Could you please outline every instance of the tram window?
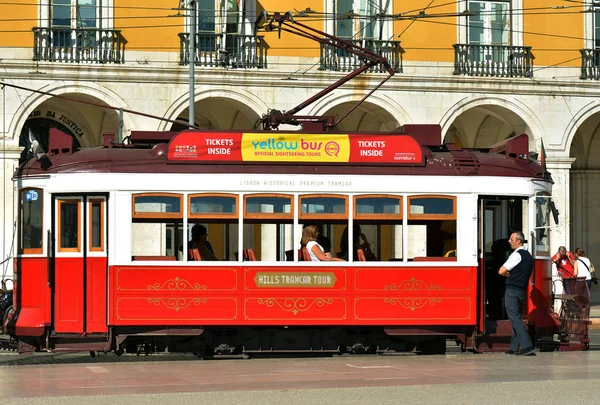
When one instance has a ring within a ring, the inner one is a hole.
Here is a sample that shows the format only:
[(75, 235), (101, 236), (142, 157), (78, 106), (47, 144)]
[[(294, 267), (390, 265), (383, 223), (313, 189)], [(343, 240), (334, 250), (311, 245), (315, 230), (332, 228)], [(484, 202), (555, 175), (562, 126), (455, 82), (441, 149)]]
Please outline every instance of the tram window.
[[(286, 252), (291, 252), (293, 258), (294, 240), (293, 226), (292, 221), (262, 221), (258, 222), (252, 220), (244, 222), (243, 233), (244, 249), (252, 249), (254, 256), (257, 261), (286, 261)], [(251, 261), (253, 258), (244, 258)]]
[(43, 239), (42, 235), (43, 217), (43, 191), (39, 189), (24, 189), (20, 191), (19, 230), (19, 252), (26, 254), (41, 254)]
[(177, 194), (133, 194), (132, 256), (157, 257), (173, 257), (180, 261), (182, 257), (177, 247), (183, 244), (183, 229), (182, 196)]
[[(227, 261), (237, 261), (241, 251), (238, 245), (238, 195), (221, 193), (203, 194), (193, 194), (188, 197), (188, 227), (187, 231), (188, 243), (188, 248), (197, 243), (201, 243), (197, 248), (202, 261), (222, 260)], [(189, 256), (187, 260), (193, 260)], [(190, 256), (189, 251), (185, 254)]]
[(89, 201), (90, 221), (90, 248), (89, 246), (90, 251), (104, 251), (104, 200), (94, 200)]
[(58, 203), (59, 207), (58, 212), (59, 233), (58, 234), (58, 251), (63, 252), (81, 252), (81, 237), (80, 233), (81, 225), (81, 201), (77, 199), (66, 199), (64, 200), (59, 200)]
[[(238, 244), (238, 232), (239, 226), (237, 221), (227, 220), (213, 220), (209, 222), (193, 222), (190, 218), (187, 235), (188, 239), (188, 248), (191, 249), (194, 245), (197, 246), (198, 252), (201, 261), (237, 261), (239, 253)], [(188, 260), (193, 260), (189, 255), (188, 250)]]
[(536, 216), (535, 232), (536, 234), (536, 252), (550, 252), (549, 230), (551, 210), (551, 200), (550, 196), (544, 195), (538, 195), (535, 200)]
[(244, 218), (272, 218), (279, 217), (293, 219), (293, 200), (292, 196), (282, 195), (250, 195), (245, 197), (245, 203)]
[[(386, 195), (366, 195), (364, 196), (356, 196), (354, 202), (354, 250), (362, 249), (365, 254), (366, 260), (371, 261), (375, 260), (388, 261), (402, 260), (403, 255), (402, 236), (402, 197)], [(353, 252), (356, 261), (357, 252)]]
[(189, 214), (189, 218), (213, 218), (217, 216), (220, 218), (237, 218), (238, 214), (237, 207), (238, 199), (238, 195), (222, 194), (197, 194), (188, 196)]
[(429, 257), (438, 257), (455, 258), (457, 254), (456, 249), (456, 198), (447, 196), (412, 196), (407, 199), (409, 204), (408, 223), (408, 247), (407, 255), (409, 259), (425, 259)]
[(293, 196), (284, 194), (256, 194), (244, 196), (244, 210), (243, 247), (246, 252), (251, 248), (254, 255), (247, 255), (246, 260), (269, 261), (285, 261), (288, 256), (293, 256), (294, 241), (293, 224)]
[(356, 196), (354, 202), (355, 218), (372, 219), (397, 218), (402, 219), (402, 197), (394, 196)]
[(451, 197), (447, 198), (441, 197), (409, 197), (409, 205), (410, 209), (409, 213), (412, 215), (421, 215), (430, 217), (435, 216), (453, 216), (455, 213), (455, 199)]
[(146, 194), (142, 195), (133, 195), (133, 218), (174, 218), (181, 217), (181, 206), (182, 198), (180, 195), (160, 194)]
[(348, 219), (348, 196), (324, 195), (307, 195), (299, 197), (299, 202), (300, 208), (299, 217), (303, 219), (317, 219), (321, 220), (326, 219)]

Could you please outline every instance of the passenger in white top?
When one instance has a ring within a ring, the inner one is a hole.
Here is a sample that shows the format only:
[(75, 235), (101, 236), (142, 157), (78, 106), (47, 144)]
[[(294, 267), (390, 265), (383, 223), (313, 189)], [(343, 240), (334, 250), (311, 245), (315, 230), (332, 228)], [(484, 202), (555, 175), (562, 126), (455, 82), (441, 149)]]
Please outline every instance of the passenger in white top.
[(579, 277), (585, 277), (586, 282), (589, 290), (591, 287), (592, 279), (595, 275), (595, 269), (589, 258), (587, 258), (583, 249), (578, 247), (575, 251), (577, 260), (575, 260), (574, 264), (575, 274)]
[(305, 227), (303, 231), (302, 236), (301, 244), (303, 248), (306, 248), (309, 254), (311, 261), (343, 261), (342, 259), (336, 258), (331, 257), (331, 255), (325, 254), (323, 248), (317, 243), (317, 239), (320, 233), (318, 226), (314, 225), (310, 225)]

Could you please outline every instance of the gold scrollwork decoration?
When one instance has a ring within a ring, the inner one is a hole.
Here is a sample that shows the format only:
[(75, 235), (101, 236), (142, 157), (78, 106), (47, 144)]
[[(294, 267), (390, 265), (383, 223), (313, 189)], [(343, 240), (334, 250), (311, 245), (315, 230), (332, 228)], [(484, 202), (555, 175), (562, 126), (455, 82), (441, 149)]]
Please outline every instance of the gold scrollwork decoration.
[(442, 302), (442, 298), (384, 298), (384, 303), (392, 305), (399, 305), (405, 309), (409, 309), (412, 311), (423, 308), (426, 305), (434, 305)]
[(206, 290), (208, 286), (197, 283), (191, 284), (188, 280), (184, 279), (180, 279), (178, 276), (173, 279), (169, 279), (162, 283), (163, 284), (157, 283), (147, 285), (147, 290)]
[(207, 302), (207, 298), (169, 298), (165, 299), (159, 298), (147, 298), (147, 302), (156, 305), (163, 305), (169, 309), (173, 310), (177, 312), (181, 310), (185, 309), (192, 305), (192, 304), (196, 306)]
[(409, 280), (405, 280), (398, 284), (393, 283), (384, 287), (384, 290), (393, 291), (403, 290), (408, 291), (433, 290), (435, 291), (443, 289), (441, 285), (437, 285), (432, 283), (428, 285), (425, 281), (419, 280), (413, 277)]
[(300, 298), (296, 299), (292, 298), (286, 298), (281, 304), (280, 300), (273, 298), (267, 298), (265, 299), (259, 298), (258, 301), (259, 304), (268, 306), (270, 308), (276, 305), (286, 312), (290, 312), (296, 315), (300, 312), (306, 312), (314, 305), (322, 308), (325, 304), (329, 305), (333, 303), (333, 298), (316, 298), (309, 302), (304, 298)]

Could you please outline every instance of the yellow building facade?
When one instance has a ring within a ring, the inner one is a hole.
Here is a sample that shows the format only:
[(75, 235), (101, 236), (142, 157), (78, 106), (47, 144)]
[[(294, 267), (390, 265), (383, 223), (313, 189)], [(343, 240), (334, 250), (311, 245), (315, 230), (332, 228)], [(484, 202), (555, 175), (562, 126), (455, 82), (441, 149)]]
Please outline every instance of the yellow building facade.
[[(2, 260), (11, 258), (16, 206), (12, 174), (21, 161), (46, 151), (49, 128), (58, 128), (72, 135), (79, 147), (100, 146), (103, 133), (112, 132), (125, 139), (132, 130), (178, 130), (186, 127), (193, 104), (193, 121), (198, 127), (214, 129), (249, 129), (269, 110), (290, 110), (361, 65), (361, 60), (347, 52), (289, 32), (268, 32), (257, 20), (262, 15), (289, 11), (294, 20), (327, 34), (338, 36), (388, 58), (396, 74), (338, 125), (343, 131), (391, 131), (405, 124), (441, 124), (444, 141), (464, 147), (487, 147), (514, 134), (529, 133), (531, 150), (539, 151), (543, 140), (555, 185), (555, 198), (560, 211), (560, 223), (553, 235), (552, 248), (582, 246), (593, 259), (600, 256), (600, 232), (591, 220), (600, 214), (595, 200), (600, 198), (600, 167), (595, 155), (600, 155), (600, 11), (590, 3), (557, 0), (551, 4), (543, 0), (458, 0), (454, 2), (423, 0), (311, 0), (288, 2), (261, 0), (16, 0), (0, 5), (0, 80), (2, 84), (3, 190)], [(377, 67), (302, 109), (299, 114), (343, 116), (387, 75)], [(190, 30), (195, 31), (193, 95), (190, 91)], [(499, 224), (498, 236), (507, 233)]]

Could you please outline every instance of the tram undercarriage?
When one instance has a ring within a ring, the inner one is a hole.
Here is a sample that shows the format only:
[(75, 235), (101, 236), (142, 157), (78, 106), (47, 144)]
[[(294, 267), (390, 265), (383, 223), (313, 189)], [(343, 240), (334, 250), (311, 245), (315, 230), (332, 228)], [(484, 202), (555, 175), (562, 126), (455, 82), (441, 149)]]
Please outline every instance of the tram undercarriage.
[(326, 355), (345, 354), (363, 354), (412, 352), (422, 354), (445, 354), (447, 340), (454, 340), (466, 351), (475, 349), (464, 345), (472, 341), (473, 328), (465, 328), (464, 333), (454, 334), (440, 330), (437, 335), (420, 335), (414, 334), (419, 329), (413, 328), (408, 329), (362, 328), (307, 328), (293, 327), (275, 328), (271, 327), (255, 328), (165, 328), (112, 328), (111, 333), (84, 336), (70, 335), (47, 335), (40, 337), (21, 337), (18, 342), (18, 352), (29, 353), (38, 351), (61, 352), (112, 352), (116, 354), (193, 353), (199, 357), (206, 358), (221, 355), (243, 355), (247, 356), (290, 353), (310, 355), (321, 354)]

